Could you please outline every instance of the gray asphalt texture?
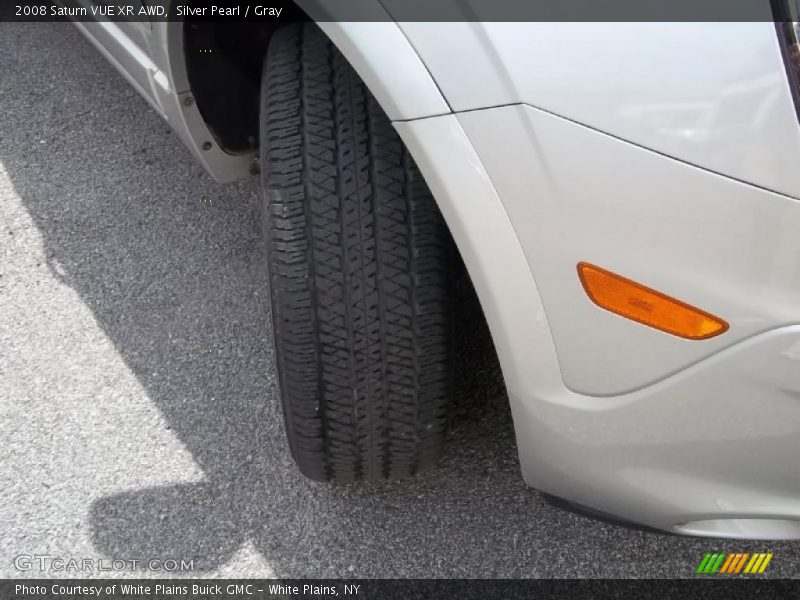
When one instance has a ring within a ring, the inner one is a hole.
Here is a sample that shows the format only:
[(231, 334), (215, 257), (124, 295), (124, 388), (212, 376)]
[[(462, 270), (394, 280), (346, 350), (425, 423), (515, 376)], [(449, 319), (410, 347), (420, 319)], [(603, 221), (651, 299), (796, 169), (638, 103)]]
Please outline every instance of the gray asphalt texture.
[[(41, 576), (38, 571), (18, 572), (12, 560), (21, 553), (97, 559), (168, 558), (194, 560), (195, 571), (184, 575), (299, 577), (688, 577), (707, 550), (776, 552), (768, 574), (794, 577), (800, 553), (799, 544), (692, 539), (646, 532), (594, 520), (552, 506), (520, 478), (511, 420), (500, 377), (477, 307), (465, 300), (460, 317), (474, 335), (461, 341), (453, 421), (447, 454), (439, 467), (412, 480), (368, 485), (328, 485), (307, 481), (293, 467), (284, 439), (268, 320), (268, 293), (261, 239), (257, 181), (219, 186), (204, 173), (161, 119), (70, 24), (0, 24), (0, 430), (0, 577)], [(92, 576), (92, 572), (49, 572), (48, 576)], [(129, 577), (141, 572), (104, 573)]]

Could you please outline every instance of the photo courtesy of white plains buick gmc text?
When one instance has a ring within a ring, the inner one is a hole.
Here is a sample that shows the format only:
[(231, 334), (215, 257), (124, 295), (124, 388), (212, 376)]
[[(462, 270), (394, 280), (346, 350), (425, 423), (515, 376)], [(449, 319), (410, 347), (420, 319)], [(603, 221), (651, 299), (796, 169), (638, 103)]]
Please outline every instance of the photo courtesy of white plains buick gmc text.
[(528, 485), (596, 515), (683, 535), (800, 540), (800, 120), (800, 59), (796, 0), (772, 3), (789, 19), (758, 22), (432, 22), (395, 20), (377, 0), (362, 0), (378, 17), (359, 21), (216, 23), (210, 20), (96, 21), (74, 23), (174, 129), (209, 174), (221, 182), (260, 176), (276, 358), (288, 443), (298, 468), (309, 478), (335, 482), (409, 477), (435, 463), (443, 449), (449, 417), (453, 329), (470, 329), (470, 322), (452, 323), (452, 273), (463, 260), (491, 332), (510, 400), (522, 473)]

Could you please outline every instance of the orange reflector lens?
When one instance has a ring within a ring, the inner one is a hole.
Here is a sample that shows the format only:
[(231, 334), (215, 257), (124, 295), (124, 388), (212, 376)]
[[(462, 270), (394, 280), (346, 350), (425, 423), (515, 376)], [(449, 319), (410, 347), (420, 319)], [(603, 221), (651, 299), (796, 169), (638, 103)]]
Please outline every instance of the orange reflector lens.
[(582, 262), (578, 264), (579, 277), (586, 293), (595, 304), (611, 312), (643, 324), (680, 337), (695, 340), (704, 340), (724, 333), (728, 328), (728, 324), (723, 320), (654, 290), (593, 265)]

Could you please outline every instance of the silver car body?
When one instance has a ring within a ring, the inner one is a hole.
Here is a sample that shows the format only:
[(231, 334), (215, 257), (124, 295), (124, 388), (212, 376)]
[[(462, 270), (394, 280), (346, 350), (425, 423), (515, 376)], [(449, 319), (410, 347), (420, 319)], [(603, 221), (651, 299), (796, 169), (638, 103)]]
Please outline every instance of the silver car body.
[[(467, 265), (493, 335), (511, 401), (523, 475), (529, 485), (597, 511), (676, 533), (755, 538), (800, 538), (800, 481), (794, 461), (800, 450), (800, 127), (773, 23), (395, 23), (388, 18), (371, 22), (326, 22), (319, 25), (348, 58), (394, 122), (433, 191)], [(194, 103), (183, 54), (182, 23), (78, 23), (79, 27), (168, 121), (207, 170), (220, 182), (249, 176), (252, 154), (231, 155), (219, 148)], [(701, 342), (678, 338), (601, 310), (588, 299), (575, 272), (580, 261), (591, 262), (724, 318), (731, 326), (725, 334)]]

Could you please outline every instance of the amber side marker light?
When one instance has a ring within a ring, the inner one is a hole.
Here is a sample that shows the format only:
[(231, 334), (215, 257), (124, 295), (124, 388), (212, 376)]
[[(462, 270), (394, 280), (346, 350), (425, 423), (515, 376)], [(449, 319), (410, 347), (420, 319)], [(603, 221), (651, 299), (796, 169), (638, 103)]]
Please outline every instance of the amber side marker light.
[(582, 262), (578, 264), (578, 273), (585, 292), (595, 304), (611, 312), (643, 324), (680, 337), (693, 340), (704, 340), (724, 333), (728, 328), (728, 324), (719, 318), (645, 286), (588, 263)]

